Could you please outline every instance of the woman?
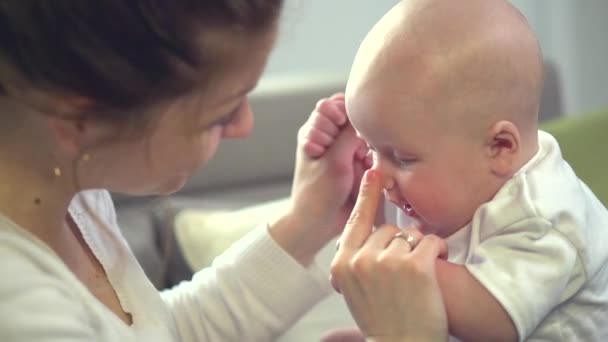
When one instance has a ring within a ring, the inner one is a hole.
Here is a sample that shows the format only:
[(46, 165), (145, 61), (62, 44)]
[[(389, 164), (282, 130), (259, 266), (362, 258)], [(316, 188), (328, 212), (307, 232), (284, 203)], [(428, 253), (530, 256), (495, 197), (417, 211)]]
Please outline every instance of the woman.
[(260, 227), (220, 257), (214, 267), (197, 273), (192, 281), (159, 295), (141, 271), (119, 231), (112, 202), (106, 190), (133, 195), (164, 195), (178, 191), (192, 174), (212, 157), (221, 138), (245, 138), (251, 130), (252, 116), (246, 96), (259, 79), (275, 39), (282, 0), (161, 1), (149, 0), (62, 1), (8, 0), (0, 3), (0, 110), (0, 214), (0, 318), (0, 341), (271, 341), (328, 292), (327, 278), (313, 264), (315, 253), (340, 232), (353, 205), (348, 200), (354, 183), (353, 132), (348, 133), (320, 159), (312, 160), (298, 152), (290, 209), (275, 222)]

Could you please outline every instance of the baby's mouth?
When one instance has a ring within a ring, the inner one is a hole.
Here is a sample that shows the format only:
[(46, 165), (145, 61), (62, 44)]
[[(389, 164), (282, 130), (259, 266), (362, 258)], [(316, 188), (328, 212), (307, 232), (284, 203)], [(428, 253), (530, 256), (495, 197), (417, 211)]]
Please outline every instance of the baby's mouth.
[(398, 204), (398, 207), (402, 209), (406, 214), (407, 215), (413, 218), (418, 218), (414, 209), (410, 204), (406, 202), (407, 203), (402, 203)]
[(385, 190), (385, 197), (388, 201), (392, 202), (395, 206), (403, 211), (406, 215), (416, 219), (419, 217), (414, 209), (403, 197), (392, 194)]

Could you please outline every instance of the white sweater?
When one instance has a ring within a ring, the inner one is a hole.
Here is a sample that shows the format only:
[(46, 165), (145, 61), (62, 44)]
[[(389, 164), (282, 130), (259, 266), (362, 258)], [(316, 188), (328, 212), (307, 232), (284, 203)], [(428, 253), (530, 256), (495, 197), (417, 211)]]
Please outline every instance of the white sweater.
[[(159, 293), (146, 277), (121, 234), (116, 221), (115, 211), (109, 195), (106, 191), (85, 191), (75, 197), (69, 209), (85, 240), (104, 268), (124, 310), (132, 314), (133, 324), (128, 326), (93, 296), (48, 246), (4, 217), (0, 216), (0, 341), (13, 342), (48, 341), (106, 341), (110, 342), (139, 341), (273, 341), (311, 307), (330, 292), (327, 275), (315, 265), (308, 269), (303, 268), (273, 241), (264, 225), (253, 231), (216, 260), (213, 267), (198, 272), (193, 279), (165, 292)], [(92, 215), (86, 210), (87, 206), (91, 208)]]

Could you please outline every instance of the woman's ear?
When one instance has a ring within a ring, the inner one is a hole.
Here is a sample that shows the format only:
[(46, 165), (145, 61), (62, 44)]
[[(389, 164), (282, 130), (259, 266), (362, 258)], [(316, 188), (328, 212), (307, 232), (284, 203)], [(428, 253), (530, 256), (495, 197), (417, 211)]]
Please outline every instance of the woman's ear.
[(510, 176), (516, 171), (514, 169), (517, 165), (521, 148), (521, 137), (518, 129), (516, 125), (509, 121), (500, 121), (492, 125), (489, 132), (488, 154), (490, 161), (490, 167), (493, 173), (504, 178)]
[(68, 155), (73, 157), (77, 156), (79, 152), (85, 144), (86, 137), (85, 136), (87, 128), (86, 118), (68, 118), (53, 116), (48, 116), (48, 120), (49, 126), (60, 148)]
[(76, 157), (83, 147), (89, 143), (91, 139), (91, 126), (95, 120), (91, 120), (86, 113), (90, 111), (92, 107), (92, 101), (86, 98), (78, 97), (71, 97), (67, 98), (60, 98), (53, 101), (54, 112), (60, 114), (50, 115), (47, 116), (47, 121), (53, 135), (61, 149), (69, 156)]

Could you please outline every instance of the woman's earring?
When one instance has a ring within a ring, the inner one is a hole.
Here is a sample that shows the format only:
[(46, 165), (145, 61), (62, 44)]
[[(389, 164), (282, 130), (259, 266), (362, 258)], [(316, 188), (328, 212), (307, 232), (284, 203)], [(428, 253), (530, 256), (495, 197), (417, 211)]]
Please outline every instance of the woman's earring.
[[(58, 177), (62, 176), (62, 171), (60, 167), (57, 166), (53, 168), (53, 172), (56, 177)], [(83, 162), (84, 161), (89, 161), (91, 158), (90, 154), (86, 153), (82, 155)]]

